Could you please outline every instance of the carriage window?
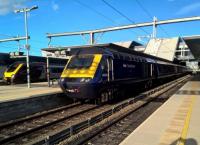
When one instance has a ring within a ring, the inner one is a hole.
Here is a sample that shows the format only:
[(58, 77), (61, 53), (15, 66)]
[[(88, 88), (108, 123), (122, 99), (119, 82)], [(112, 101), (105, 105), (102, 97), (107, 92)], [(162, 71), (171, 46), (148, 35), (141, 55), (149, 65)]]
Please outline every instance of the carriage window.
[(91, 66), (92, 62), (93, 62), (94, 56), (76, 56), (72, 57), (72, 58), (69, 63), (67, 67), (68, 68), (86, 68)]

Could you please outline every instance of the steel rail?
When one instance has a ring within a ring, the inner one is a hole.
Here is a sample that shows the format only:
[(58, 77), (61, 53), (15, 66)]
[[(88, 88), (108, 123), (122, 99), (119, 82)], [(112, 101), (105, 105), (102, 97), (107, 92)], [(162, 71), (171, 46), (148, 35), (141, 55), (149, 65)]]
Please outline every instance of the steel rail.
[[(95, 128), (97, 128), (97, 126), (93, 128), (92, 129), (96, 131), (87, 136), (82, 139), (80, 139), (81, 144), (87, 144), (88, 142), (92, 144), (98, 143), (98, 135), (104, 134), (103, 135), (101, 138), (102, 141), (103, 139), (103, 143), (101, 144), (110, 144), (106, 142), (106, 140), (107, 134), (113, 138), (116, 138), (121, 142), (124, 139), (140, 125), (145, 120), (155, 111), (164, 103), (170, 98), (172, 91), (173, 93), (174, 94), (177, 90), (177, 88), (180, 88), (184, 83), (185, 82), (181, 83), (161, 94), (157, 97), (151, 99), (150, 101), (146, 102), (140, 106), (137, 107), (131, 110), (126, 113), (120, 113), (123, 114), (119, 117), (115, 119), (111, 119), (111, 118), (105, 122), (110, 122), (105, 124), (107, 125), (102, 125), (104, 123), (102, 123), (99, 125), (103, 127), (99, 127), (101, 129), (94, 129)], [(123, 138), (121, 137), (118, 138), (116, 137), (119, 135), (115, 133), (119, 133), (125, 136)], [(126, 129), (128, 124), (131, 125), (131, 129), (133, 129), (133, 130), (127, 130)], [(154, 108), (153, 111), (148, 109), (152, 109), (150, 106), (151, 106), (151, 102), (152, 103), (154, 104), (153, 107)], [(125, 129), (126, 131), (120, 132), (121, 128)], [(143, 113), (144, 114), (138, 114), (135, 112), (140, 112), (142, 111)], [(142, 121), (138, 121), (139, 118), (142, 118)], [(149, 111), (145, 113), (142, 110), (144, 110)], [(144, 108), (149, 107), (150, 107), (150, 108), (146, 109)], [(157, 102), (156, 100), (158, 99), (159, 101)], [(136, 119), (134, 122), (133, 120), (136, 118)], [(156, 107), (154, 106), (156, 104)], [(114, 131), (114, 132), (111, 131), (115, 130)], [(63, 142), (59, 143), (62, 144), (62, 143)], [(117, 145), (119, 143), (118, 141)], [(136, 116), (133, 115), (135, 114)], [(113, 121), (108, 121), (111, 120)], [(167, 96), (166, 94), (167, 92)], [(122, 120), (122, 124), (121, 122)], [(118, 125), (119, 123), (119, 127)]]
[[(131, 98), (120, 103), (111, 107), (111, 108), (93, 117), (87, 119), (77, 124), (71, 126), (65, 129), (64, 129), (56, 134), (51, 135), (44, 138), (34, 143), (41, 145), (39, 144), (55, 144), (68, 138), (68, 139), (75, 136), (85, 129), (91, 127), (95, 126), (95, 125), (113, 115), (114, 115), (123, 109), (130, 105), (133, 105), (139, 101), (143, 101), (142, 105), (145, 103), (147, 103), (159, 95), (174, 87), (175, 86), (188, 78), (189, 78), (189, 76), (185, 76), (187, 77), (180, 78), (176, 80), (160, 86), (156, 88), (141, 94), (134, 98)], [(75, 137), (75, 140), (79, 139)], [(80, 137), (78, 134), (77, 137)]]
[(142, 100), (147, 102), (157, 96), (158, 96), (159, 92), (164, 90), (164, 91), (169, 89), (176, 85), (176, 81), (178, 83), (182, 81), (183, 81), (186, 77), (168, 83), (160, 86), (156, 88), (143, 93), (133, 98), (131, 98), (122, 102), (102, 110), (98, 109), (101, 106), (95, 106), (85, 110), (64, 117), (60, 119), (49, 122), (41, 126), (36, 127), (34, 128), (30, 128), (30, 129), (23, 132), (21, 132), (0, 140), (0, 144), (7, 143), (9, 143), (19, 138), (23, 138), (23, 136), (27, 136), (27, 134), (31, 134), (35, 132), (35, 131), (39, 131), (46, 128), (48, 130), (50, 129), (46, 127), (50, 127), (51, 130), (51, 126), (61, 123), (64, 121), (68, 120), (71, 118), (83, 115), (86, 113), (90, 111), (95, 111), (95, 109), (101, 110), (99, 114), (94, 116), (93, 114), (89, 118), (85, 120), (85, 118), (81, 120), (81, 122), (74, 124), (71, 126), (61, 128), (61, 130), (48, 136), (40, 138), (39, 140), (35, 140), (31, 143), (38, 144), (46, 144), (46, 143), (50, 144), (54, 144), (59, 142), (67, 138), (69, 138), (85, 129), (95, 125), (102, 121), (103, 120), (115, 114), (130, 105), (132, 105), (137, 102)]
[(75, 103), (71, 104), (68, 104), (70, 105), (60, 107), (55, 109), (53, 109), (46, 111), (41, 112), (43, 113), (38, 113), (22, 118), (10, 121), (5, 123), (1, 123), (0, 126), (0, 130), (1, 130), (8, 127), (13, 126), (17, 124), (22, 123), (26, 121), (29, 121), (40, 117), (54, 113), (56, 113), (66, 109), (68, 109), (76, 107), (81, 104), (79, 103)]
[[(86, 108), (85, 110), (77, 112), (77, 113), (72, 114), (68, 116), (66, 116), (62, 118), (55, 120), (51, 121), (47, 123), (44, 122), (44, 124), (39, 126), (33, 127), (35, 128), (28, 129), (23, 132), (20, 132), (16, 134), (10, 135), (12, 136), (7, 136), (6, 138), (0, 139), (0, 144), (4, 144), (16, 139), (26, 135), (42, 129), (58, 123), (71, 118), (73, 117), (81, 114), (94, 109), (99, 107), (101, 106), (97, 106), (91, 107), (92, 106), (88, 107), (88, 109)], [(73, 111), (72, 108), (68, 108), (66, 109), (71, 109), (69, 110)], [(75, 107), (76, 107), (78, 106), (73, 106), (73, 108)], [(48, 113), (48, 115), (50, 114), (52, 113)], [(5, 127), (4, 130), (6, 129)], [(83, 106), (82, 104), (81, 106)], [(15, 123), (14, 125), (16, 125)], [(9, 128), (9, 125), (8, 126)]]

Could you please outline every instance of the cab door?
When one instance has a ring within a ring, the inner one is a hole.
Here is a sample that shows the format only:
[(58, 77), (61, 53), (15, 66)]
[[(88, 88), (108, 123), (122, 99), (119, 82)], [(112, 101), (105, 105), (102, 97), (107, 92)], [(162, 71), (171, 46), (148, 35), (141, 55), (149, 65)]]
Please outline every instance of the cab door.
[(105, 81), (109, 81), (107, 82), (114, 80), (113, 69), (113, 62), (112, 58), (108, 57), (104, 57), (101, 63), (102, 75), (102, 80)]
[(107, 64), (108, 68), (107, 66), (108, 69), (107, 73), (108, 71), (108, 81), (113, 81), (114, 80), (114, 76), (113, 63), (113, 59), (110, 57), (109, 57), (105, 60), (107, 60)]

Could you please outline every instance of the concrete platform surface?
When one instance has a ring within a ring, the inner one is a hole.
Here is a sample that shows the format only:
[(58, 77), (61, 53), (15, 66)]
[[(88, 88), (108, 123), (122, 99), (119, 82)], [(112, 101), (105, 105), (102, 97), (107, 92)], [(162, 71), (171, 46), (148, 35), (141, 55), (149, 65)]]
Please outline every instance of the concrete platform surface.
[(185, 145), (196, 145), (200, 144), (200, 87), (200, 81), (189, 81), (166, 102), (157, 110), (146, 120), (128, 136), (125, 140), (120, 143), (120, 145)]
[(44, 95), (52, 94), (56, 93), (60, 93), (61, 91), (60, 87), (57, 84), (53, 85), (50, 87), (47, 86), (47, 82), (42, 82), (40, 83), (33, 83), (31, 84), (31, 88), (27, 88), (27, 84), (8, 85), (4, 86), (0, 86), (0, 103), (10, 101), (22, 99), (27, 98), (39, 96)]

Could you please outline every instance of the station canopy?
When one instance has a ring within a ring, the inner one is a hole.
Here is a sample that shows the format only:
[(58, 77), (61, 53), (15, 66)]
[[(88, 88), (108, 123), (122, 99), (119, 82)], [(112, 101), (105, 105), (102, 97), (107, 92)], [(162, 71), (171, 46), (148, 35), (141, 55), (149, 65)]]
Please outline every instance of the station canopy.
[(170, 61), (174, 61), (175, 56), (177, 51), (179, 47), (180, 49), (180, 45), (185, 43), (190, 51), (194, 57), (194, 59), (199, 61), (200, 59), (200, 35), (198, 36), (189, 36), (183, 37), (165, 38), (154, 38), (150, 39), (150, 40), (147, 45), (144, 51), (144, 53), (146, 53), (155, 56), (160, 57), (166, 59)]
[(160, 39), (158, 38), (154, 38), (150, 39), (150, 40), (147, 45), (144, 51), (144, 53), (158, 57), (171, 61), (175, 60), (174, 59), (175, 53), (178, 47), (179, 47), (179, 43), (180, 41), (179, 37), (174, 37), (176, 38), (164, 38)]
[(187, 36), (183, 37), (183, 39), (187, 45), (188, 47), (191, 51), (195, 59), (200, 60), (200, 35), (197, 35), (193, 36)]

